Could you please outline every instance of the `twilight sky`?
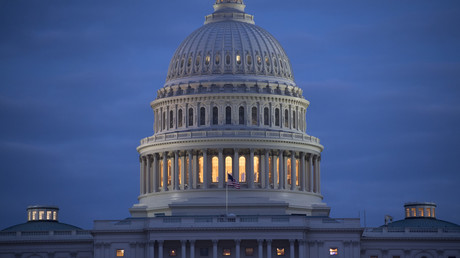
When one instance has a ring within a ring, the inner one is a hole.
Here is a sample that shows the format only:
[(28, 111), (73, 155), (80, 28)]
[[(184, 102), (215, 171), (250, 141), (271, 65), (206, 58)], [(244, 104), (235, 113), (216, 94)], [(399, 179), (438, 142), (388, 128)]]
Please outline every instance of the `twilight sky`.
[[(49, 204), (61, 207), (60, 221), (89, 229), (95, 219), (122, 219), (129, 216), (128, 209), (136, 202), (139, 191), (139, 167), (136, 149), (140, 139), (152, 135), (153, 113), (149, 105), (164, 83), (170, 59), (182, 40), (204, 22), (204, 16), (211, 13), (213, 0), (122, 1), (60, 0), (29, 1), (21, 0), (5, 0), (0, 2), (0, 205), (0, 229), (26, 221), (26, 206), (36, 204)], [(296, 82), (311, 103), (307, 113), (308, 134), (319, 137), (325, 149), (322, 155), (322, 189), (325, 202), (332, 207), (331, 217), (362, 217), (365, 209), (368, 227), (382, 225), (386, 214), (403, 219), (403, 203), (410, 201), (432, 201), (438, 203), (437, 218), (460, 224), (460, 2), (456, 0), (431, 1), (365, 0), (348, 1), (336, 0), (315, 1), (309, 0), (246, 0), (247, 12), (255, 15), (256, 24), (268, 30), (280, 41), (291, 60)]]

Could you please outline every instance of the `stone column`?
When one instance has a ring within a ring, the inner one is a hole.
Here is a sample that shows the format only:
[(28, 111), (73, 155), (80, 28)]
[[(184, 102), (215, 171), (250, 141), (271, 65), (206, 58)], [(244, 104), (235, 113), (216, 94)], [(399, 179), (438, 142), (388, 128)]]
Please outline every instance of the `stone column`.
[(154, 153), (153, 156), (153, 169), (151, 178), (152, 188), (152, 192), (157, 192), (158, 190), (158, 158), (156, 153)]
[(155, 258), (155, 241), (149, 241), (148, 244), (148, 258)]
[(186, 258), (186, 240), (181, 240), (181, 256), (182, 258)]
[(297, 189), (297, 167), (296, 162), (295, 151), (291, 151), (291, 190), (293, 191)]
[(145, 179), (145, 191), (146, 193), (150, 193), (151, 191), (151, 167), (152, 163), (151, 160), (150, 155), (146, 155), (147, 166), (146, 170)]
[(299, 257), (306, 257), (305, 248), (305, 240), (301, 239), (298, 240), (299, 252)]
[(140, 193), (141, 195), (145, 193), (144, 184), (144, 178), (145, 168), (145, 164), (144, 157), (142, 156), (139, 157), (140, 163)]
[(164, 257), (163, 252), (163, 245), (164, 241), (163, 240), (159, 240), (158, 243), (158, 256), (159, 258), (163, 258)]
[(299, 174), (300, 178), (300, 185), (301, 191), (305, 191), (306, 179), (305, 181), (306, 176), (305, 165), (305, 152), (300, 152), (300, 170)]
[(312, 170), (313, 164), (313, 154), (310, 153), (308, 158), (307, 173), (307, 180), (308, 192), (313, 192), (313, 180), (312, 176), (313, 176)]
[(208, 162), (207, 149), (203, 149), (203, 182), (202, 187), (203, 189), (207, 189), (208, 187)]
[(187, 151), (189, 163), (188, 164), (188, 189), (193, 189), (193, 152), (194, 151), (191, 150)]
[(315, 155), (313, 159), (313, 192), (316, 193), (318, 192), (317, 183), (317, 164), (318, 164), (317, 160), (317, 156)]
[(265, 189), (269, 189), (270, 188), (269, 179), (269, 174), (270, 170), (269, 165), (269, 150), (267, 149), (265, 149), (265, 157), (264, 164), (265, 162), (264, 171), (265, 176), (264, 180), (265, 182), (265, 186), (264, 184)]
[(189, 241), (190, 245), (190, 258), (195, 258), (195, 240), (191, 240)]
[(273, 189), (278, 189), (278, 174), (279, 165), (277, 165), (278, 156), (273, 151), (272, 164), (272, 175), (273, 185)]
[(220, 188), (220, 189), (224, 188), (224, 183), (226, 180), (225, 161), (223, 155), (223, 149), (219, 149), (218, 152), (218, 188)]
[(258, 242), (258, 257), (260, 258), (264, 258), (263, 253), (263, 239), (259, 239), (257, 240)]
[(240, 258), (240, 252), (241, 254), (240, 249), (240, 244), (241, 240), (240, 239), (236, 239), (235, 242), (236, 246), (235, 251), (235, 258)]
[(173, 176), (174, 181), (174, 185), (173, 189), (176, 190), (180, 190), (179, 187), (179, 155), (178, 151), (175, 151), (174, 154), (174, 178)]
[(217, 258), (218, 256), (217, 257), (218, 252), (217, 248), (218, 240), (214, 240), (216, 239), (212, 240), (213, 246), (213, 258)]
[(233, 167), (233, 177), (238, 183), (239, 181), (239, 156), (238, 149), (234, 149)]
[(272, 240), (270, 239), (269, 241), (268, 239), (266, 240), (267, 244), (267, 258), (272, 258), (272, 250), (271, 246)]
[(181, 180), (180, 185), (180, 189), (182, 190), (186, 189), (185, 188), (186, 181), (185, 183), (186, 177), (186, 152), (184, 152), (183, 155), (180, 155), (181, 166), (180, 167), (180, 176)]
[(321, 172), (320, 167), (321, 160), (321, 156), (318, 156), (317, 163), (317, 192), (320, 193), (321, 193), (321, 182), (320, 177), (321, 173), (319, 172)]
[(254, 160), (254, 149), (250, 149), (249, 162), (249, 169), (245, 169), (247, 170), (246, 173), (248, 177), (247, 179), (248, 181), (248, 187), (249, 189), (253, 189), (254, 187), (254, 175), (255, 171)]
[(168, 180), (168, 170), (167, 172), (168, 166), (168, 161), (167, 152), (163, 152), (163, 185), (162, 189), (163, 191), (167, 191), (168, 189), (168, 184), (167, 186)]
[(285, 180), (285, 175), (284, 166), (285, 168), (284, 161), (284, 155), (283, 150), (279, 150), (279, 189), (283, 189), (286, 187), (284, 186)]
[(295, 240), (291, 239), (289, 240), (290, 244), (290, 258), (295, 258)]
[(195, 189), (197, 188), (198, 180), (198, 154), (196, 153), (194, 154), (193, 155), (193, 162), (192, 171), (193, 185), (193, 189)]

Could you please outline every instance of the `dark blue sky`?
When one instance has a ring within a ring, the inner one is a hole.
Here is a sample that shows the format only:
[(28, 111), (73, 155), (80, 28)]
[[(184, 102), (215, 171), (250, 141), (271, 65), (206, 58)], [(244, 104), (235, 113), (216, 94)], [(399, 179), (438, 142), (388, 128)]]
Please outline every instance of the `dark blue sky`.
[[(140, 139), (152, 135), (153, 117), (149, 104), (156, 96), (156, 92), (164, 83), (170, 59), (181, 41), (204, 22), (204, 15), (211, 13), (213, 0), (124, 1), (120, 0), (100, 1), (81, 0), (63, 1), (39, 1), (5, 0), (0, 2), (0, 158), (0, 229), (26, 220), (25, 209), (30, 204), (52, 204), (61, 207), (61, 221), (90, 229), (94, 219), (121, 219), (129, 216), (128, 209), (136, 202), (139, 189), (139, 167), (136, 149)], [(256, 23), (271, 32), (282, 44), (291, 60), (296, 81), (311, 104), (307, 113), (308, 133), (320, 138), (325, 147), (322, 160), (322, 189), (325, 200), (332, 208), (331, 217), (356, 217), (366, 209), (368, 227), (381, 225), (386, 214), (403, 219), (403, 203), (410, 201), (432, 201), (438, 204), (437, 218), (460, 223), (460, 157), (460, 2), (455, 0), (432, 1), (366, 0), (349, 1), (333, 0), (321, 1), (299, 0), (280, 1), (268, 0), (246, 0), (247, 12), (255, 15)]]

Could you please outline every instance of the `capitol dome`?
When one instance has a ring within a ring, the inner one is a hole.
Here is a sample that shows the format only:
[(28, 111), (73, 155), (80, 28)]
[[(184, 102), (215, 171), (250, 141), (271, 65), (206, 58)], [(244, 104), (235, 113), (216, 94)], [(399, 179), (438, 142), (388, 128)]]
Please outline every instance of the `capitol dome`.
[(295, 84), (289, 59), (278, 41), (265, 30), (255, 25), (253, 16), (245, 12), (245, 6), (242, 0), (217, 0), (212, 14), (205, 17), (205, 24), (187, 37), (180, 45), (171, 59), (165, 85), (157, 93), (157, 98), (150, 103), (154, 113), (154, 134), (141, 140), (141, 144), (137, 149), (140, 155), (140, 189), (139, 202), (129, 210), (134, 217), (150, 217), (162, 215), (219, 215), (231, 213), (239, 215), (264, 214), (298, 214), (328, 216), (330, 208), (322, 201), (320, 190), (320, 163), (323, 147), (317, 138), (306, 133), (306, 112), (310, 103), (303, 97), (301, 89)]

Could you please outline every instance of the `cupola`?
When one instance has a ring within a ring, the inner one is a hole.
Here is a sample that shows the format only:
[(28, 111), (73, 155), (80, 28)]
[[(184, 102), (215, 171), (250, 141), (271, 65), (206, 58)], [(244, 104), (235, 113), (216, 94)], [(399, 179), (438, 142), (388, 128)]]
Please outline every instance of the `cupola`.
[(406, 219), (409, 218), (436, 218), (435, 214), (436, 204), (431, 202), (407, 202), (409, 203), (405, 203), (404, 207), (406, 216), (405, 214)]
[(27, 213), (28, 221), (58, 221), (58, 214), (59, 208), (55, 206), (54, 206), (33, 205), (35, 206), (29, 206), (27, 209)]

